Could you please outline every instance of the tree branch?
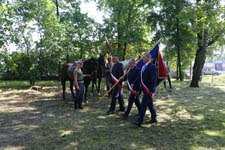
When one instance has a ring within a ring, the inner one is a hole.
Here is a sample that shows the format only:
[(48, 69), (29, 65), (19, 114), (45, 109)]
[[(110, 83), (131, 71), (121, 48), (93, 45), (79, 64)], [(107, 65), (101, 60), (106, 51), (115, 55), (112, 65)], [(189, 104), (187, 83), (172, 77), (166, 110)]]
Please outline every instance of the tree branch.
[(208, 46), (212, 45), (213, 44), (218, 40), (221, 35), (218, 35), (216, 36), (211, 40), (208, 42)]

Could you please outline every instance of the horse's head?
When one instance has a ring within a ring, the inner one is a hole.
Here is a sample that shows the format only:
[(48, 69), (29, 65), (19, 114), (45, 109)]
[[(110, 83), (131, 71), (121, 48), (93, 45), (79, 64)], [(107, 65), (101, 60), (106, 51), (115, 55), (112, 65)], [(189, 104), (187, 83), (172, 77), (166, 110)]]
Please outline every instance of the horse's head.
[(90, 59), (89, 59), (85, 61), (84, 62), (83, 70), (84, 74), (89, 74), (93, 77), (96, 77), (97, 75), (97, 63), (96, 59), (92, 58)]
[(97, 59), (98, 63), (100, 69), (101, 67), (101, 70), (104, 70), (105, 68), (105, 63), (106, 65), (105, 60), (105, 56), (101, 54), (100, 53), (100, 57)]

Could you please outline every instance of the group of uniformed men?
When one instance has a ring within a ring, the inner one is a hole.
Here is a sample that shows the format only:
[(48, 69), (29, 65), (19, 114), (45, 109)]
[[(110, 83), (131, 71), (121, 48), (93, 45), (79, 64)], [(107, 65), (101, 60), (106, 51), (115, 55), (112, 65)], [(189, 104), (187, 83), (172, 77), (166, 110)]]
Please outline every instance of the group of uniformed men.
[[(113, 88), (112, 93), (112, 98), (111, 105), (108, 111), (107, 110), (107, 115), (115, 113), (116, 101), (118, 99), (120, 107), (119, 106), (119, 111), (126, 112), (121, 116), (126, 120), (128, 116), (132, 107), (133, 103), (135, 103), (137, 107), (139, 112), (138, 116), (139, 116), (138, 120), (132, 123), (137, 126), (140, 127), (144, 120), (145, 115), (147, 107), (150, 109), (151, 115), (151, 119), (148, 123), (150, 124), (157, 123), (157, 118), (156, 111), (153, 104), (153, 94), (155, 93), (157, 78), (157, 72), (156, 65), (151, 62), (151, 57), (150, 53), (145, 53), (142, 59), (143, 59), (144, 63), (145, 63), (141, 69), (137, 68), (135, 59), (132, 56), (129, 60), (129, 71), (127, 75), (122, 79), (124, 74), (123, 65), (119, 62), (119, 58), (115, 53), (112, 57), (112, 61), (113, 65), (111, 70), (112, 84), (113, 85), (120, 80), (121, 80), (118, 85)], [(127, 80), (128, 86), (128, 88), (130, 92), (130, 96), (128, 100), (128, 107), (126, 111), (125, 110), (123, 95), (122, 93), (123, 83), (126, 79)], [(143, 96), (142, 101), (140, 104), (139, 97), (141, 91), (143, 91)]]

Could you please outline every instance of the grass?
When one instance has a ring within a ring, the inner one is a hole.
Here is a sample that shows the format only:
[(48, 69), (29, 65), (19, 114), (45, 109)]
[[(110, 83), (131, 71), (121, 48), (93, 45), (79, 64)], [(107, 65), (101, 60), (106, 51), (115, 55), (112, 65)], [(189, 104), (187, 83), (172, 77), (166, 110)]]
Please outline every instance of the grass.
[[(2, 91), (15, 90), (15, 89), (17, 90), (21, 90), (21, 89), (25, 90), (30, 88), (30, 84), (29, 81), (21, 81), (17, 80), (13, 81), (7, 80), (0, 80), (0, 89), (1, 87)], [(59, 85), (60, 83), (56, 81), (36, 81), (35, 85), (40, 86), (52, 86)]]
[[(32, 90), (26, 86), (30, 83), (23, 81), (6, 81), (0, 82), (0, 150), (57, 150), (116, 150), (138, 150), (142, 149), (163, 150), (203, 150), (210, 149), (221, 150), (225, 149), (225, 75), (221, 75), (215, 77), (211, 85), (211, 76), (204, 76), (199, 88), (189, 88), (190, 81), (187, 80), (182, 82), (176, 81), (172, 81), (174, 89), (170, 92), (165, 90), (162, 85), (157, 89), (157, 95), (154, 99), (158, 117), (158, 124), (150, 125), (144, 123), (142, 128), (135, 127), (129, 122), (137, 120), (136, 114), (137, 110), (134, 106), (127, 121), (121, 119), (119, 113), (107, 116), (105, 114), (112, 100), (108, 97), (101, 101), (97, 95), (89, 96), (89, 102), (83, 110), (73, 111), (73, 103), (69, 89), (69, 85), (67, 85), (67, 104), (62, 101), (61, 87), (58, 81), (41, 81), (36, 84), (44, 87), (43, 90), (39, 91)], [(127, 106), (127, 99), (129, 95), (125, 87), (124, 96)], [(149, 110), (144, 121), (150, 120)], [(105, 91), (101, 90), (102, 96)]]

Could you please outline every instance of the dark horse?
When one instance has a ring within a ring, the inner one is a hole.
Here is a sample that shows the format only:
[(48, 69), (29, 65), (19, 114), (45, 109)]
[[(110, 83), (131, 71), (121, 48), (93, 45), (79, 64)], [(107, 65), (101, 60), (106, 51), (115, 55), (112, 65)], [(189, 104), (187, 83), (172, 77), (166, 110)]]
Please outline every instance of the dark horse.
[[(99, 96), (100, 94), (101, 81), (104, 76), (105, 70), (104, 72), (105, 68), (105, 59), (104, 55), (100, 55), (100, 56), (97, 60), (96, 58), (97, 64), (97, 75), (96, 77), (92, 79), (92, 85), (91, 96), (93, 93), (94, 85), (96, 85), (96, 88)], [(98, 86), (97, 83), (97, 78), (98, 80)]]
[[(84, 74), (90, 75), (85, 77), (84, 76), (85, 94), (85, 101), (83, 102), (86, 102), (87, 98), (87, 94), (89, 85), (92, 79), (96, 84), (96, 80), (98, 77), (99, 71), (98, 73), (99, 68), (103, 68), (101, 65), (105, 64), (104, 58), (105, 57), (101, 55), (97, 60), (93, 58), (89, 59), (85, 61), (84, 60), (82, 71), (83, 71), (83, 75)], [(61, 70), (61, 81), (63, 92), (63, 99), (65, 102), (65, 85), (67, 80), (71, 81), (70, 82), (70, 87), (71, 93), (74, 99), (75, 97), (73, 89), (74, 81), (73, 75), (73, 71), (74, 69), (72, 64), (63, 64)], [(99, 84), (99, 90), (100, 88), (100, 82)], [(92, 86), (93, 88), (93, 85)], [(93, 92), (93, 89), (92, 90)]]

